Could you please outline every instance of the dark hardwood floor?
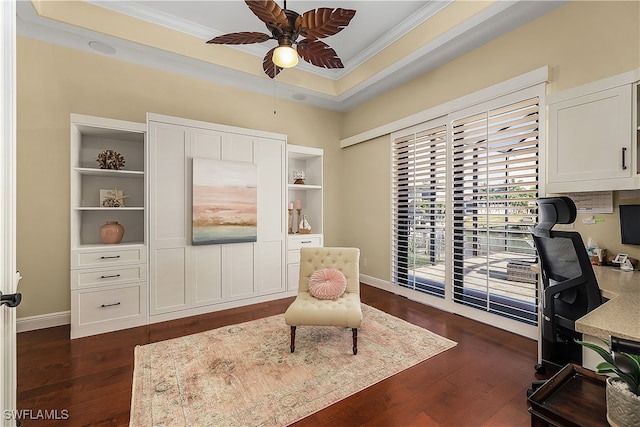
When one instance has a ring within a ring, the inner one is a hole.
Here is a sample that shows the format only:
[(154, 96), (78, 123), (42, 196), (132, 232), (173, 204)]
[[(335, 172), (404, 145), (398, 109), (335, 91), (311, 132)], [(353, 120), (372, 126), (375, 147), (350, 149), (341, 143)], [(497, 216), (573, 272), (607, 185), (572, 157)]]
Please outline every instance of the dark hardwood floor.
[[(535, 378), (536, 345), (534, 341), (455, 315), (449, 314), (363, 284), (361, 294), (363, 302), (458, 342), (457, 346), (339, 402), (296, 423), (297, 426), (529, 426), (530, 418), (527, 409), (526, 390)], [(69, 326), (62, 326), (18, 334), (18, 410), (47, 410), (68, 411), (68, 419), (55, 421), (37, 420), (24, 420), (21, 426), (128, 426), (133, 370), (133, 350), (136, 345), (150, 343), (284, 312), (293, 298), (280, 300), (69, 341)], [(283, 333), (288, 333), (288, 328), (283, 325)]]

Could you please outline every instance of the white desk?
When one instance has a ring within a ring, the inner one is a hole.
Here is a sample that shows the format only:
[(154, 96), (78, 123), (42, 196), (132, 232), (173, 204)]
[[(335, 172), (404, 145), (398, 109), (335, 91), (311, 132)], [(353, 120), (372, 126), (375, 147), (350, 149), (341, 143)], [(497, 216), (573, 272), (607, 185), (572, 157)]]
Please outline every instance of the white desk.
[(603, 296), (610, 299), (606, 303), (582, 317), (576, 321), (576, 331), (603, 339), (608, 339), (611, 335), (636, 341), (640, 341), (640, 271), (626, 272), (614, 267), (598, 266), (592, 266)]

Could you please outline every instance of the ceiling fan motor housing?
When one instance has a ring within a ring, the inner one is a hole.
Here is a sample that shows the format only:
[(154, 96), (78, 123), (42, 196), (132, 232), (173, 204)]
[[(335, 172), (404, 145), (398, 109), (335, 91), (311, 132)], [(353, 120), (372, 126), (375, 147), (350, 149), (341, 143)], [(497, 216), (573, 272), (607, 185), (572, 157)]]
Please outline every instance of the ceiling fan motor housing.
[(286, 45), (287, 46), (292, 46), (296, 41), (299, 36), (299, 30), (296, 26), (296, 21), (300, 15), (296, 12), (288, 9), (282, 9), (286, 16), (288, 24), (287, 27), (283, 28), (278, 24), (274, 22), (265, 23), (267, 27), (273, 36), (278, 42), (280, 46)]

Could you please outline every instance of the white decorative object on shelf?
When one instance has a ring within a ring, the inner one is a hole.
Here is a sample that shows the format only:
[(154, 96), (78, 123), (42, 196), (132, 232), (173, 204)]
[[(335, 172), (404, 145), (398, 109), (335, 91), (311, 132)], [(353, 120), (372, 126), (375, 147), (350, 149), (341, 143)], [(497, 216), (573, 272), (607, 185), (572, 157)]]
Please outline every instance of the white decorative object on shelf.
[(310, 234), (311, 232), (311, 227), (306, 217), (306, 215), (302, 214), (299, 222), (298, 229), (298, 233), (303, 234)]
[(99, 153), (96, 160), (100, 169), (119, 170), (123, 168), (126, 162), (124, 156), (116, 151), (111, 149), (107, 149)]
[(127, 195), (123, 195), (123, 191), (116, 188), (112, 190), (108, 190), (100, 189), (100, 206), (105, 207), (125, 207), (123, 198), (130, 197)]
[(304, 180), (305, 180), (306, 177), (305, 172), (304, 170), (294, 170), (293, 176), (294, 182), (294, 184), (305, 184)]

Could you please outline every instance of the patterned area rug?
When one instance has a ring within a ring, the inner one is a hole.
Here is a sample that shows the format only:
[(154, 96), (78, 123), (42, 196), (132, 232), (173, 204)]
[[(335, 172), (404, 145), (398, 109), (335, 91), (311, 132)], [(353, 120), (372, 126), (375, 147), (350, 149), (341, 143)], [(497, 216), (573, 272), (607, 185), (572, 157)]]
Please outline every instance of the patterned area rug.
[(289, 353), (290, 335), (283, 314), (161, 342), (136, 347), (130, 426), (283, 426), (296, 421), (456, 345), (453, 341), (363, 304), (364, 319), (358, 335), (358, 355), (352, 355), (352, 334), (350, 328), (298, 326), (295, 353)]

